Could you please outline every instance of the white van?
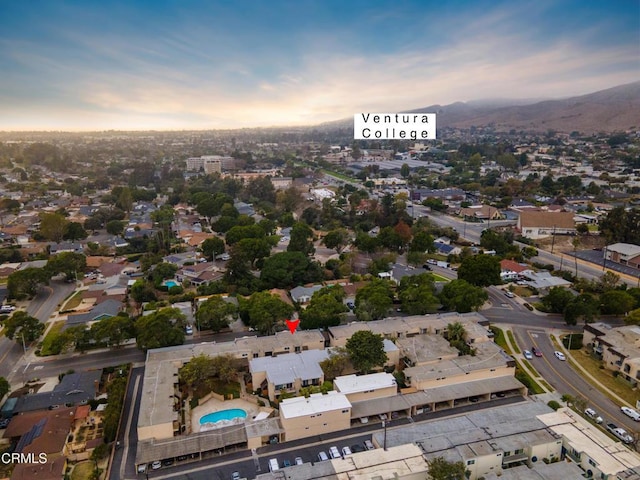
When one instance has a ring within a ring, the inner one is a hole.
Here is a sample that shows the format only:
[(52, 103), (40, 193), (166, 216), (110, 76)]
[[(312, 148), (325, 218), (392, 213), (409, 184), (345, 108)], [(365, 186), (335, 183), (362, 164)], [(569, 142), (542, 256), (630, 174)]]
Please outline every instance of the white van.
[(279, 470), (280, 469), (279, 465), (278, 460), (274, 458), (269, 460), (269, 468), (271, 472), (274, 472)]

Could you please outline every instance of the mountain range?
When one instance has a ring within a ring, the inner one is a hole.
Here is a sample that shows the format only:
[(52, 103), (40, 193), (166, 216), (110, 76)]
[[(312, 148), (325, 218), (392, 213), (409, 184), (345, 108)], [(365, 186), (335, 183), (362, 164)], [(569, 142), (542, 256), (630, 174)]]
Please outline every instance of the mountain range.
[(563, 99), (539, 101), (527, 104), (514, 100), (511, 105), (505, 105), (505, 101), (457, 102), (446, 106), (434, 105), (410, 111), (437, 113), (437, 124), (439, 128), (448, 127), (466, 128), (491, 126), (500, 131), (508, 131), (512, 129), (536, 132), (544, 132), (551, 130), (566, 132), (578, 131), (582, 133), (612, 132), (635, 128), (640, 130), (640, 81), (619, 86), (584, 95)]

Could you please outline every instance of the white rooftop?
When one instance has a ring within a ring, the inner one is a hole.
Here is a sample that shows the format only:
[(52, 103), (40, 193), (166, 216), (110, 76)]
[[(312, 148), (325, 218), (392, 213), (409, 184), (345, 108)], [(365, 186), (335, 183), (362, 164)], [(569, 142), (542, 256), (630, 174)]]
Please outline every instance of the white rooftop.
[(392, 374), (382, 372), (366, 375), (357, 376), (356, 374), (351, 375), (341, 376), (334, 379), (334, 384), (338, 392), (345, 394), (357, 393), (372, 390), (394, 386), (396, 386), (396, 381)]
[(308, 416), (331, 411), (347, 409), (351, 409), (351, 404), (345, 395), (335, 391), (331, 391), (324, 395), (320, 393), (314, 394), (307, 398), (303, 397), (297, 397), (283, 400), (280, 404), (280, 415), (284, 418), (291, 418)]
[(640, 255), (640, 246), (634, 244), (622, 243), (616, 243), (606, 247), (606, 250), (611, 252), (611, 251), (619, 253), (623, 255), (630, 256)]

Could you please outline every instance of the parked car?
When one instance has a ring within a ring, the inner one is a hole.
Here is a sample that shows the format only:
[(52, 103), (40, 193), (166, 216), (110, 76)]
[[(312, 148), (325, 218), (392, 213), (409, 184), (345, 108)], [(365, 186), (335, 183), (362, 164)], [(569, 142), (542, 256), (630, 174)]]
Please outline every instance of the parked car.
[(640, 413), (634, 409), (626, 406), (621, 406), (621, 411), (626, 415), (633, 419), (635, 421), (640, 421)]
[(174, 461), (173, 459), (166, 459), (162, 461), (162, 465), (165, 466), (169, 466), (173, 465)]
[(538, 357), (542, 357), (543, 355), (541, 351), (537, 348), (536, 347), (532, 347), (531, 352), (532, 352), (534, 356)]
[(11, 313), (16, 310), (16, 307), (11, 305), (2, 305), (0, 308), (0, 314), (6, 314)]
[(342, 453), (343, 457), (345, 457), (352, 454), (352, 453), (351, 449), (347, 446), (346, 446), (342, 448)]
[(528, 359), (532, 359), (533, 357), (533, 355), (531, 351), (527, 350), (526, 349), (523, 353), (525, 358)]
[(185, 328), (185, 333), (188, 335), (192, 335), (193, 333), (193, 327), (191, 325), (187, 325)]
[(160, 461), (154, 461), (151, 465), (152, 470), (156, 470), (161, 468), (162, 464)]
[(606, 429), (611, 432), (611, 433), (618, 428), (617, 425), (616, 425), (612, 423), (608, 423), (606, 426)]
[(633, 443), (634, 439), (633, 438), (627, 431), (622, 428), (618, 427), (612, 431), (613, 434), (623, 442), (627, 444), (629, 444)]
[(591, 408), (587, 408), (584, 412), (586, 416), (592, 419), (595, 423), (600, 424), (603, 422), (603, 418), (597, 414), (595, 410)]
[(240, 473), (238, 471), (234, 471), (232, 474), (232, 480), (240, 480)]
[(283, 467), (289, 467), (291, 466), (291, 462), (287, 459), (286, 458), (283, 462)]
[(278, 460), (275, 458), (269, 460), (269, 470), (272, 472), (278, 471), (280, 469)]
[(365, 440), (364, 443), (364, 445), (367, 450), (371, 450), (375, 449), (375, 447), (371, 441), (369, 440)]
[(506, 291), (505, 294), (508, 298), (514, 298), (515, 296), (515, 294), (509, 291)]
[(555, 351), (554, 354), (559, 360), (563, 361), (567, 360), (566, 359), (565, 355), (561, 352), (559, 351)]
[(321, 461), (326, 461), (329, 459), (327, 455), (324, 451), (320, 451), (318, 455), (318, 460)]
[(6, 429), (10, 422), (10, 420), (9, 418), (5, 418), (1, 420), (0, 421), (0, 429)]
[(300, 457), (295, 457), (294, 461), (295, 465), (302, 465), (304, 463), (302, 458)]
[(337, 447), (338, 446), (332, 446), (331, 448), (330, 446), (329, 452), (332, 459), (342, 458), (340, 452)]
[(353, 453), (356, 453), (365, 451), (365, 448), (360, 444), (355, 444), (350, 447), (350, 448)]

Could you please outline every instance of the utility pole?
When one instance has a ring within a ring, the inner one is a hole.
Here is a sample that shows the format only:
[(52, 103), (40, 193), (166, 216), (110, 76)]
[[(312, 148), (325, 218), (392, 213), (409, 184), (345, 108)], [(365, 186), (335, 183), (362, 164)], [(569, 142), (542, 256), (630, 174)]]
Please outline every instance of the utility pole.
[(21, 332), (21, 336), (22, 340), (24, 354), (26, 357), (27, 351), (25, 342), (24, 333), (24, 332)]
[(384, 436), (383, 447), (386, 452), (387, 450), (387, 428), (388, 422), (385, 420), (383, 420)]
[(555, 239), (556, 226), (554, 225), (553, 227), (552, 238), (551, 252), (553, 255)]

